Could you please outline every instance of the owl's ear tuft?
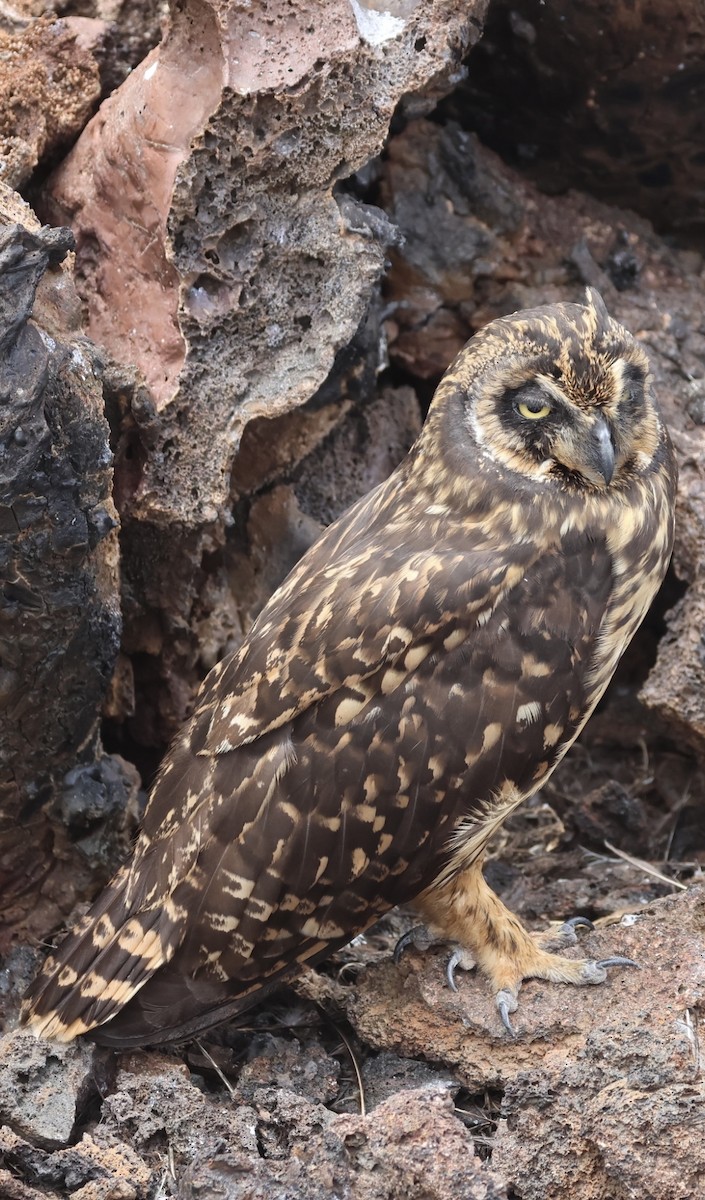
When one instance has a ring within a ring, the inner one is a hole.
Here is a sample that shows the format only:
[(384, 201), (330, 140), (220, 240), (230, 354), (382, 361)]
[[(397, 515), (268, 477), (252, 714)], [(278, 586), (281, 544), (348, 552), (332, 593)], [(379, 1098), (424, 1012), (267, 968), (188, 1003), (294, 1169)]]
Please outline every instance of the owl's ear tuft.
[(586, 301), (587, 307), (593, 311), (597, 319), (598, 327), (610, 321), (608, 310), (600, 293), (594, 287), (586, 287)]

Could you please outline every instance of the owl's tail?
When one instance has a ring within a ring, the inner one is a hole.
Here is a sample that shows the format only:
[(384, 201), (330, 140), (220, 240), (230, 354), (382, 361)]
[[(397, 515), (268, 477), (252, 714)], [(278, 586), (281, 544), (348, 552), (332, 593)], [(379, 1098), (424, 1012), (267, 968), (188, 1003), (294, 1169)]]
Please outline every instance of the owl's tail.
[(169, 897), (160, 896), (153, 904), (138, 901), (134, 893), (134, 876), (128, 866), (122, 868), (79, 924), (48, 959), (26, 994), (22, 1008), (22, 1022), (39, 1036), (66, 1042), (110, 1020), (173, 955), (181, 940), (188, 910), (179, 905), (175, 894)]

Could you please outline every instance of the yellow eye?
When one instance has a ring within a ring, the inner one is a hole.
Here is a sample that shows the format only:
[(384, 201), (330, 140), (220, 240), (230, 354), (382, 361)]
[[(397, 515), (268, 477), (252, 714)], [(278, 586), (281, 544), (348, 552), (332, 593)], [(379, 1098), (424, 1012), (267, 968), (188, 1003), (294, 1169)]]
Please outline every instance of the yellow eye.
[(517, 407), (519, 414), (525, 418), (535, 420), (544, 418), (552, 412), (550, 405), (544, 404), (537, 408), (531, 407), (525, 402), (520, 402)]

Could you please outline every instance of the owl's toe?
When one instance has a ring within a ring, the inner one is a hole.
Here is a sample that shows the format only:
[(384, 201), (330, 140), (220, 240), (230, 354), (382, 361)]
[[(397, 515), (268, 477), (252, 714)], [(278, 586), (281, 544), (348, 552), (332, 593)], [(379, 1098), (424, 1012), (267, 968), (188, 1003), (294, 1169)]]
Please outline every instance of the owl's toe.
[[(426, 925), (420, 924), (411, 928), (398, 939), (393, 952), (393, 962), (398, 965), (402, 956), (407, 949), (412, 948), (422, 953), (434, 946), (440, 946), (447, 945), (447, 940), (435, 935)], [(459, 945), (455, 945), (447, 962), (445, 974), (448, 986), (454, 991), (458, 990), (455, 978), (456, 970), (472, 971), (477, 964), (469, 950)]]
[(547, 950), (560, 950), (577, 944), (579, 940), (578, 931), (593, 932), (595, 927), (590, 919), (582, 915), (576, 915), (557, 927), (553, 927), (531, 934), (541, 948)]
[(448, 985), (452, 990), (457, 992), (458, 988), (455, 979), (455, 972), (459, 968), (465, 971), (472, 971), (476, 966), (476, 960), (470, 952), (462, 947), (456, 946), (448, 960), (446, 968), (446, 978)]
[(508, 1033), (514, 1038), (517, 1036), (510, 1019), (510, 1014), (516, 1011), (518, 1006), (518, 1002), (516, 994), (510, 988), (503, 988), (498, 991), (495, 996), (496, 1005), (503, 1024)]
[(580, 982), (587, 984), (602, 984), (607, 977), (607, 968), (622, 966), (629, 966), (640, 969), (640, 965), (633, 960), (620, 956), (616, 956), (602, 960), (587, 960), (580, 964), (582, 968), (582, 978)]
[[(607, 977), (607, 970), (612, 967), (630, 966), (639, 968), (639, 964), (629, 958), (617, 956), (602, 960), (567, 960), (548, 954), (545, 959), (554, 961), (545, 963), (540, 977), (568, 983), (587, 985), (603, 983)], [(517, 1036), (509, 1016), (518, 1009), (518, 993), (523, 980), (518, 978), (514, 986), (509, 985), (499, 988), (495, 995), (495, 1002), (504, 1027), (513, 1038)]]
[(424, 924), (418, 924), (407, 931), (397, 940), (393, 952), (393, 962), (398, 965), (406, 949), (413, 948), (420, 952), (424, 952), (439, 941), (438, 937), (431, 932)]

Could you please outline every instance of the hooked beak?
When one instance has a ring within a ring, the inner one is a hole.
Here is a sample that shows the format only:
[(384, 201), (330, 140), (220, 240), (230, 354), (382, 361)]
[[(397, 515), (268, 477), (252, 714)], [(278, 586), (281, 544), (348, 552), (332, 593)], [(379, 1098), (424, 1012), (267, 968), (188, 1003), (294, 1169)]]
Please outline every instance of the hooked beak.
[(609, 426), (604, 417), (599, 417), (593, 428), (592, 452), (591, 456), (592, 460), (591, 464), (602, 477), (606, 485), (610, 483), (614, 473), (615, 465), (615, 451)]

